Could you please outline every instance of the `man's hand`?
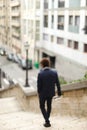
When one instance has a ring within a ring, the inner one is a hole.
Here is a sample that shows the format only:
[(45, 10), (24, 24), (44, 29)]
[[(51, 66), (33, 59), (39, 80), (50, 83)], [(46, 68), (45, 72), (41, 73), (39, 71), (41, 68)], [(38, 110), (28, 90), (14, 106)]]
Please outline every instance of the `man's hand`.
[(60, 98), (62, 96), (54, 96), (53, 99)]

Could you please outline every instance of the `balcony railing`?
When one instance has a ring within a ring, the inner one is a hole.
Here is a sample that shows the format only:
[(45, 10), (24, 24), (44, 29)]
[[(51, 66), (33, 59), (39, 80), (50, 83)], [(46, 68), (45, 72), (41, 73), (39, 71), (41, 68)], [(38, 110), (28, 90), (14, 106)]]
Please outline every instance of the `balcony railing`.
[(14, 16), (20, 16), (20, 15), (19, 11), (13, 11), (11, 15)]
[(20, 34), (16, 32), (13, 32), (12, 35), (16, 37), (20, 37)]
[(20, 26), (20, 22), (18, 21), (12, 21), (12, 26), (20, 27), (18, 26)]
[(57, 29), (64, 30), (64, 23), (58, 23)]
[(77, 26), (69, 25), (69, 32), (78, 33), (79, 33), (79, 26)]
[(81, 3), (81, 0), (69, 0), (69, 6), (70, 8), (75, 7), (73, 8), (77, 7), (80, 7)]

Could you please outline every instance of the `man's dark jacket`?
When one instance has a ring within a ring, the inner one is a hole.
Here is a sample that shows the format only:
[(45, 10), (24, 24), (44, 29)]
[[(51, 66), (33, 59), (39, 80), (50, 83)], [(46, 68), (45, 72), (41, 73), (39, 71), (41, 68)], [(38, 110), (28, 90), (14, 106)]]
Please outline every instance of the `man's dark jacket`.
[(57, 87), (57, 92), (60, 97), (61, 95), (61, 90), (59, 81), (57, 72), (55, 71), (57, 70), (52, 70), (51, 68), (47, 68), (47, 67), (43, 69), (39, 72), (38, 76), (37, 85), (37, 90), (40, 97), (51, 97), (55, 96), (55, 84)]

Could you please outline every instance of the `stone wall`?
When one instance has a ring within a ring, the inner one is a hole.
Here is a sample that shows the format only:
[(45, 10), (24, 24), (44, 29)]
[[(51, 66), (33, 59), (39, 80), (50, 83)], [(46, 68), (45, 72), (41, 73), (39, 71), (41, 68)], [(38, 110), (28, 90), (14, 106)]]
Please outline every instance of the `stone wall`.
[(66, 115), (73, 116), (73, 115), (76, 116), (87, 116), (87, 89), (81, 89), (79, 90), (74, 90), (66, 92), (64, 92), (64, 94), (62, 98), (53, 100), (53, 113), (56, 114)]
[(57, 100), (58, 99), (54, 100), (53, 110), (54, 108), (55, 113), (57, 113), (63, 115), (67, 115), (65, 114), (70, 115), (83, 116), (87, 116), (87, 109), (86, 111), (87, 105), (87, 81), (80, 81), (82, 82), (78, 82), (65, 85), (62, 86), (63, 96), (61, 99)]
[[(62, 116), (66, 115), (73, 116), (87, 116), (87, 81), (82, 81), (84, 82), (81, 82), (65, 85), (62, 86), (62, 91), (63, 95), (59, 98), (53, 99), (52, 109), (52, 113), (53, 115), (57, 115), (58, 114)], [(24, 88), (28, 90), (26, 91), (21, 87), (18, 85), (14, 87), (12, 87), (6, 90), (0, 91), (0, 98), (7, 97), (14, 97), (12, 96), (16, 97), (19, 102), (19, 103), (24, 111), (32, 111), (37, 113), (40, 112), (39, 105), (38, 97), (36, 92), (33, 89), (29, 88)]]
[[(39, 106), (38, 97), (36, 91), (32, 91), (31, 88), (29, 88), (27, 89), (26, 87), (27, 91), (29, 91), (28, 93), (20, 86), (18, 84), (16, 85), (11, 87), (5, 90), (1, 90), (0, 93), (0, 98), (11, 97), (16, 97), (20, 105), (24, 111), (30, 111), (30, 110), (35, 112), (39, 112)], [(30, 92), (29, 90), (30, 89)]]
[(65, 57), (63, 57), (59, 55), (56, 57), (56, 68), (58, 71), (60, 76), (64, 77), (67, 81), (75, 80), (83, 78), (85, 73), (87, 72), (87, 66), (84, 66), (80, 64), (75, 62), (76, 61), (71, 61), (71, 60)]

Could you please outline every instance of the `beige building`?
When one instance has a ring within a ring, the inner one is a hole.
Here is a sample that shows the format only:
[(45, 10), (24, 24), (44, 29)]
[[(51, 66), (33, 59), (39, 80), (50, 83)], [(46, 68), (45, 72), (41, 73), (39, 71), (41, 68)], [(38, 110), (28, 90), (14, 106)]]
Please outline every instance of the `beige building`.
[(21, 3), (20, 2), (22, 1), (18, 0), (10, 0), (11, 14), (10, 12), (11, 19), (10, 24), (11, 22), (11, 43), (13, 52), (17, 53), (21, 53), (21, 43), (22, 45), (21, 40)]
[(0, 13), (1, 11), (0, 16), (1, 14), (0, 19), (0, 44), (3, 44), (1, 45), (7, 48), (9, 48), (9, 50), (14, 52), (16, 53), (20, 53), (21, 51), (21, 44), (20, 46), (21, 40), (21, 35), (20, 31), (21, 33), (20, 29), (21, 31), (20, 17), (21, 19), (20, 15), (21, 17), (20, 12), (20, 1), (18, 0), (0, 0)]
[(29, 46), (29, 58), (33, 60), (36, 60), (35, 55), (35, 47), (36, 41), (40, 40), (40, 0), (22, 0), (21, 3), (22, 1), (21, 6), (22, 4), (21, 9), (21, 25), (22, 29), (21, 27), (22, 35), (22, 44), (23, 42), (22, 47), (22, 53), (25, 53), (24, 42), (25, 41), (27, 40), (23, 37), (26, 35), (27, 37), (28, 42)]
[(11, 36), (10, 33), (11, 35), (10, 30), (10, 7), (9, 2), (11, 1), (7, 0), (0, 0), (0, 44), (2, 44), (10, 46), (10, 41), (11, 43), (10, 39), (11, 41)]
[[(4, 43), (7, 47), (11, 48), (9, 49), (15, 53), (20, 53), (24, 58), (25, 56), (25, 46), (24, 48), (25, 41), (27, 41), (29, 45), (29, 58), (35, 61), (37, 60), (35, 56), (35, 51), (36, 45), (35, 47), (36, 42), (40, 40), (40, 0), (0, 0), (0, 10), (1, 14), (0, 19), (0, 41), (4, 46)], [(24, 37), (26, 36), (27, 38)]]

